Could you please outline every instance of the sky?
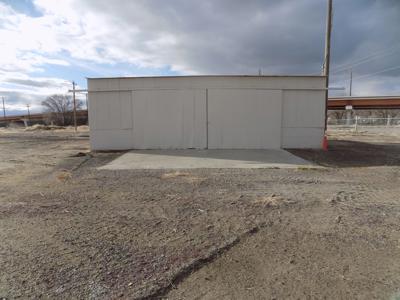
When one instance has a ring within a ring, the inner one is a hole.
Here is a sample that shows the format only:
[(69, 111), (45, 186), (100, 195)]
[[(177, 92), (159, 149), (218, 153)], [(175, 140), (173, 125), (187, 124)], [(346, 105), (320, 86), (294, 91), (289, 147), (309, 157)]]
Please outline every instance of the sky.
[[(326, 10), (326, 0), (167, 0), (0, 0), (0, 95), (4, 97), (8, 114), (25, 114), (29, 103), (32, 112), (42, 111), (41, 102), (52, 94), (66, 94), (75, 80), (79, 88), (86, 89), (86, 77), (230, 74), (258, 74), (260, 69), (263, 75), (320, 75), (323, 60)], [(345, 91), (334, 91), (331, 95), (349, 95), (350, 68), (354, 75), (352, 95), (400, 95), (400, 0), (334, 0), (334, 11), (332, 41), (331, 86), (346, 87)]]

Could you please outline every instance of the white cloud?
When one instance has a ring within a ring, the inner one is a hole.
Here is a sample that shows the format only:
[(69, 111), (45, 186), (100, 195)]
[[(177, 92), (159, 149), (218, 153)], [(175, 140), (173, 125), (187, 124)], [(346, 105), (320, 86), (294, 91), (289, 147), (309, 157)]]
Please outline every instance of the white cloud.
[(52, 56), (58, 54), (62, 49), (57, 40), (57, 33), (55, 29), (57, 25), (53, 17), (49, 16), (45, 16), (38, 18), (33, 18), (16, 12), (10, 8), (0, 3), (0, 24), (2, 25), (0, 29), (0, 47), (1, 51), (0, 60), (1, 69), (11, 71), (34, 72), (43, 64), (56, 64), (69, 65), (66, 61), (59, 59), (52, 58)]
[[(46, 80), (46, 65), (76, 66), (85, 66), (89, 69), (95, 64), (107, 64), (111, 66), (119, 63), (132, 64), (145, 68), (168, 68), (186, 74), (244, 73), (256, 74), (261, 67), (264, 74), (279, 73), (313, 73), (319, 71), (322, 60), (325, 11), (325, 1), (315, 0), (248, 1), (230, 0), (204, 0), (200, 1), (178, 0), (138, 0), (132, 1), (110, 0), (33, 0), (35, 6), (43, 15), (33, 17), (18, 12), (0, 2), (0, 75), (4, 78), (22, 78), (27, 84), (30, 79), (40, 84), (40, 80)], [(350, 62), (371, 52), (384, 48), (388, 41), (398, 38), (400, 22), (396, 13), (400, 7), (398, 1), (388, 0), (377, 1), (367, 0), (346, 1), (338, 0), (335, 4), (333, 55), (333, 65)], [(400, 91), (399, 84), (393, 79), (399, 76), (393, 73), (391, 79), (368, 81), (359, 84), (359, 93), (380, 93)], [(48, 88), (28, 86), (36, 96), (61, 90), (63, 79), (55, 78)], [(378, 64), (395, 65), (398, 54), (379, 60)], [(369, 73), (381, 67), (372, 62), (362, 73)], [(30, 77), (31, 73), (41, 71), (43, 75), (41, 79)], [(3, 79), (0, 84), (4, 93), (7, 82)], [(19, 84), (19, 94), (28, 89)]]
[[(234, 0), (201, 1), (173, 0), (168, 1), (146, 0), (127, 1), (89, 0), (34, 0), (34, 6), (44, 14), (39, 17), (32, 17), (16, 12), (4, 4), (0, 4), (0, 33), (2, 44), (0, 63), (6, 70), (19, 69), (29, 71), (37, 70), (42, 64), (57, 64), (68, 65), (67, 61), (59, 58), (60, 53), (68, 53), (74, 59), (99, 63), (131, 63), (143, 67), (163, 68), (169, 66), (184, 73), (255, 73), (262, 67), (265, 73), (311, 73), (319, 70), (322, 60), (325, 10), (325, 3), (319, 0), (279, 1), (260, 1), (245, 2)], [(352, 61), (352, 55), (359, 56), (382, 44), (378, 39), (385, 41), (395, 37), (398, 31), (392, 28), (386, 39), (377, 29), (386, 30), (387, 25), (378, 18), (364, 17), (375, 10), (395, 25), (399, 23), (393, 13), (399, 6), (395, 4), (392, 10), (389, 0), (381, 1), (387, 4), (358, 0), (349, 5), (342, 1), (336, 1), (334, 30), (342, 37), (339, 43), (334, 43), (334, 58), (339, 61)], [(349, 11), (353, 15), (352, 21), (347, 18)], [(340, 30), (345, 25), (347, 30)]]
[(353, 81), (353, 96), (376, 96), (378, 91), (382, 91), (381, 95), (393, 96), (396, 95), (396, 96), (400, 94), (399, 83), (399, 79), (394, 77), (384, 76), (382, 77), (365, 79), (361, 81), (356, 81), (358, 80)]
[[(32, 112), (42, 111), (41, 102), (46, 99), (47, 96), (54, 94), (67, 94), (72, 87), (71, 82), (63, 79), (50, 77), (32, 77), (18, 73), (12, 72), (7, 75), (0, 73), (4, 78), (0, 87), (0, 95), (5, 96), (8, 110), (19, 111), (25, 111), (27, 104), (31, 105)], [(82, 100), (86, 97), (81, 94), (77, 94), (77, 98)], [(77, 90), (82, 87), (77, 86)]]

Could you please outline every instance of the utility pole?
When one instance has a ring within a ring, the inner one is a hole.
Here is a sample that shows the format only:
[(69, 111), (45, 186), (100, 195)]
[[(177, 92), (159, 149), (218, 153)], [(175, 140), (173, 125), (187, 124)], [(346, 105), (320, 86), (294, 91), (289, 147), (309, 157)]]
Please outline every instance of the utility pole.
[(327, 128), (327, 121), (328, 103), (328, 99), (329, 91), (328, 93), (329, 83), (330, 59), (331, 45), (332, 20), (332, 14), (333, 0), (328, 0), (327, 7), (326, 33), (325, 40), (325, 51), (324, 58), (323, 71), (323, 75), (326, 76), (326, 86), (325, 84), (326, 90), (325, 99), (326, 103), (325, 120), (325, 131)]
[(350, 85), (349, 94), (350, 98), (352, 96), (352, 92), (353, 78), (353, 73), (351, 68), (350, 71)]
[(72, 82), (73, 86), (73, 108), (74, 122), (75, 132), (77, 132), (77, 125), (76, 108), (76, 102), (75, 87), (76, 83), (74, 81)]
[(76, 111), (77, 107), (76, 102), (76, 93), (86, 93), (86, 106), (88, 110), (88, 104), (89, 106), (88, 99), (88, 94), (87, 96), (88, 90), (86, 89), (77, 89), (75, 88), (76, 84), (73, 80), (72, 85), (73, 83), (73, 88), (72, 90), (68, 90), (69, 94), (71, 91), (73, 94), (74, 113), (74, 121), (75, 131), (77, 131), (77, 120)]
[(5, 102), (4, 97), (3, 96), (2, 98), (3, 110), (3, 116), (5, 120), (6, 117)]
[(30, 109), (30, 104), (26, 104), (27, 109), (28, 113), (28, 125), (29, 127), (30, 119), (30, 111), (29, 107)]

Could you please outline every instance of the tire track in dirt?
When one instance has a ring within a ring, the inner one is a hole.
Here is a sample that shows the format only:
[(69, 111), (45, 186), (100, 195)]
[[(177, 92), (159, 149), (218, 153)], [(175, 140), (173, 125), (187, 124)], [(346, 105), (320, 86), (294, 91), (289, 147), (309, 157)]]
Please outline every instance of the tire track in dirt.
[(217, 248), (211, 250), (206, 256), (198, 258), (181, 267), (173, 276), (168, 285), (163, 286), (153, 291), (148, 291), (147, 294), (136, 297), (134, 299), (141, 300), (162, 299), (171, 290), (193, 273), (205, 266), (211, 263), (221, 255), (228, 251), (244, 239), (258, 232), (262, 226), (255, 226), (236, 237), (228, 241), (224, 244)]

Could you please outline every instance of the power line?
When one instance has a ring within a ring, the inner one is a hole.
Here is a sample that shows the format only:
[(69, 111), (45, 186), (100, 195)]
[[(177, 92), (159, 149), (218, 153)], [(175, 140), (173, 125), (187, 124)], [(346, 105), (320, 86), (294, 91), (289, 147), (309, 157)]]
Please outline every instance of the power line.
[(385, 69), (382, 70), (377, 72), (366, 74), (360, 76), (354, 77), (354, 79), (358, 79), (371, 77), (379, 74), (395, 70), (400, 69), (400, 65), (398, 66)]
[[(387, 49), (378, 51), (367, 56), (363, 58), (353, 61), (352, 63), (342, 64), (333, 68), (333, 71), (331, 71), (331, 75), (339, 73), (368, 62), (376, 59), (394, 54), (396, 51), (400, 50), (400, 44), (397, 44)], [(318, 76), (318, 73), (313, 74)]]
[[(397, 66), (388, 68), (372, 73), (369, 73), (358, 76), (353, 76), (353, 72), (351, 68), (350, 71), (350, 88), (349, 86), (350, 92), (349, 90), (350, 96), (352, 96), (353, 84), (354, 79), (363, 79), (375, 76), (383, 73), (392, 71), (400, 69), (400, 65)], [(347, 84), (347, 80), (346, 78), (338, 81), (343, 81), (345, 85)]]
[(343, 64), (336, 67), (334, 69), (333, 73), (338, 73), (342, 71), (344, 71), (348, 69), (368, 62), (376, 59), (394, 54), (396, 51), (400, 50), (400, 45), (395, 45), (383, 51), (382, 50), (363, 58), (348, 64)]
[(332, 72), (332, 74), (336, 74), (346, 71), (355, 67), (363, 64), (373, 60), (379, 57), (376, 57), (376, 58), (368, 60), (354, 64), (350, 65), (346, 68), (338, 70)]

